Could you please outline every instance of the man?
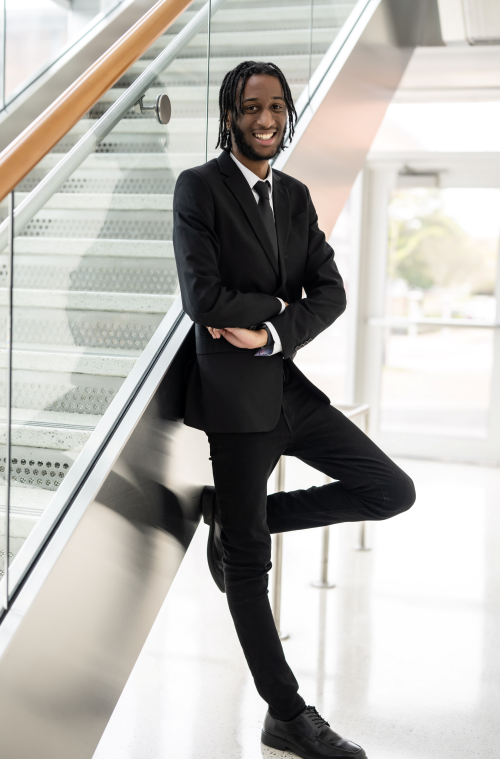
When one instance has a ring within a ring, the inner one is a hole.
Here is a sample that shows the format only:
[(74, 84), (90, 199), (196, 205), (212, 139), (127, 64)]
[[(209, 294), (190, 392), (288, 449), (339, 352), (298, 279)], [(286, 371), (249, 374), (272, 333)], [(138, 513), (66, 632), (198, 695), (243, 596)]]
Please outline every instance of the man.
[[(329, 326), (345, 310), (345, 292), (331, 250), (317, 224), (317, 216), (306, 186), (291, 177), (270, 168), (269, 161), (283, 149), (287, 124), (289, 137), (293, 137), (296, 115), (289, 87), (282, 72), (273, 64), (244, 62), (225, 76), (220, 92), (219, 158), (181, 173), (174, 193), (174, 245), (184, 309), (195, 323), (196, 357), (187, 377), (185, 424), (204, 430), (209, 439), (215, 486), (204, 490), (202, 503), (205, 519), (210, 525), (208, 559), (215, 582), (226, 594), (238, 636), (259, 693), (269, 706), (261, 739), (267, 746), (292, 751), (306, 759), (348, 757), (366, 759), (362, 747), (341, 738), (298, 693), (298, 684), (286, 661), (268, 602), (268, 573), (271, 566), (271, 534), (348, 521), (386, 519), (411, 507), (415, 497), (412, 481), (318, 390), (293, 364), (295, 353)], [(337, 481), (319, 488), (267, 496), (267, 480), (282, 454), (296, 456)]]

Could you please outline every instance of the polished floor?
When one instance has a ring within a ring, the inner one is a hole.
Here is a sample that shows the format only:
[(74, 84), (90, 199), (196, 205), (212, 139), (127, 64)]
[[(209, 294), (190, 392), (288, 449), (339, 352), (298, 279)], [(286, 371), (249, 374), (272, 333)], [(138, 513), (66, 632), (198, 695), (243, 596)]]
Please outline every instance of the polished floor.
[[(356, 524), (331, 528), (330, 577), (337, 585), (332, 590), (318, 590), (309, 585), (319, 574), (321, 532), (313, 531), (285, 535), (282, 610), (283, 628), (291, 636), (283, 644), (307, 702), (315, 704), (336, 730), (364, 746), (370, 759), (500, 759), (500, 469), (409, 460), (398, 462), (415, 480), (419, 500), (411, 511), (387, 522), (369, 526), (369, 552), (354, 551), (358, 536)], [(237, 642), (224, 597), (212, 582), (205, 563), (206, 526), (200, 526), (93, 759), (250, 759), (294, 756), (261, 746), (260, 725), (266, 708), (255, 691)], [(321, 477), (294, 460), (287, 460), (287, 489), (321, 483)]]

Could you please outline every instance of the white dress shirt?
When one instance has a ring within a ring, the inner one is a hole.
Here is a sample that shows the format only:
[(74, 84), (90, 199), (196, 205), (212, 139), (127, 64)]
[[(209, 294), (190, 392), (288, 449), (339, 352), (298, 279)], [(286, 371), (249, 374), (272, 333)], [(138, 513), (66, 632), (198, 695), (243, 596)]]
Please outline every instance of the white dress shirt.
[[(242, 173), (249, 185), (256, 202), (258, 203), (260, 198), (254, 188), (256, 183), (262, 181), (268, 181), (270, 185), (270, 190), (269, 197), (270, 205), (274, 216), (274, 211), (272, 198), (273, 180), (273, 174), (270, 166), (266, 180), (261, 180), (258, 176), (245, 166), (230, 152), (231, 157)], [(269, 329), (274, 340), (274, 346), (271, 355), (282, 352), (282, 345), (278, 334), (271, 322), (263, 322)], [(281, 305), (280, 315), (285, 310), (285, 303), (281, 298), (277, 298)]]

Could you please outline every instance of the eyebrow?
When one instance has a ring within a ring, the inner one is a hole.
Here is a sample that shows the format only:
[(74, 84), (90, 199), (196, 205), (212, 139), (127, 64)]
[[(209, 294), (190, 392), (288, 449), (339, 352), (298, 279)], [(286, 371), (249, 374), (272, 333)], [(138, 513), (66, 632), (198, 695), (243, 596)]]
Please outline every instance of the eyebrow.
[[(258, 101), (260, 99), (258, 98), (247, 98), (242, 101), (243, 103), (250, 102)], [(284, 102), (284, 97), (282, 96), (273, 96), (272, 99), (275, 100), (283, 100)]]

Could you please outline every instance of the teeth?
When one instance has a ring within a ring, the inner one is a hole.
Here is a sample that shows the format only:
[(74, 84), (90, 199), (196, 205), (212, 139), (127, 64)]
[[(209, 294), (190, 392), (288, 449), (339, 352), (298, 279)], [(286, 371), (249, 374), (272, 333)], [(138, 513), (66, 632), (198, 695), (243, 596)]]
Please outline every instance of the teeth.
[(267, 140), (271, 139), (274, 135), (272, 134), (256, 134), (255, 136), (259, 139)]

